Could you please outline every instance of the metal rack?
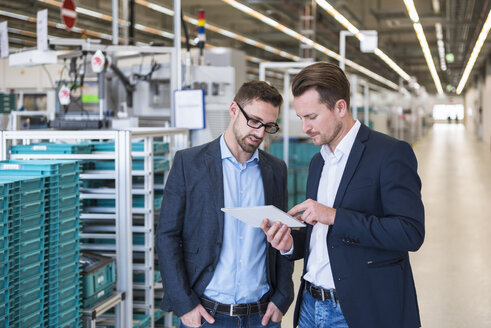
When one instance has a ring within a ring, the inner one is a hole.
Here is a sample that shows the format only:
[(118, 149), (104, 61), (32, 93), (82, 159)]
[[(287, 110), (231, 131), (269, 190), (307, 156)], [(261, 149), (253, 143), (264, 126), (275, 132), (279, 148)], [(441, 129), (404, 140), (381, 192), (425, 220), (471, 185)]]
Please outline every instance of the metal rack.
[[(82, 210), (80, 218), (84, 225), (80, 238), (88, 238), (116, 240), (114, 244), (95, 244), (81, 243), (81, 248), (99, 252), (116, 258), (117, 291), (126, 293), (125, 302), (116, 304), (115, 327), (132, 327), (132, 315), (134, 309), (142, 311), (151, 316), (151, 327), (153, 328), (155, 289), (160, 286), (154, 282), (155, 265), (154, 250), (155, 215), (154, 204), (154, 191), (157, 187), (163, 189), (163, 185), (154, 185), (153, 143), (157, 140), (170, 143), (168, 156), (169, 166), (176, 151), (189, 146), (189, 133), (187, 129), (167, 128), (133, 128), (124, 130), (99, 130), (77, 131), (42, 130), (4, 131), (0, 133), (0, 159), (67, 159), (90, 160), (114, 160), (114, 170), (84, 170), (80, 176), (81, 181), (114, 180), (114, 188), (92, 189), (80, 193), (80, 199), (115, 199), (115, 207), (87, 207)], [(41, 141), (66, 141), (72, 143), (86, 141), (114, 141), (114, 152), (94, 152), (90, 154), (9, 154), (9, 147), (14, 144), (29, 144)], [(132, 205), (133, 195), (144, 195), (144, 207), (135, 209)], [(144, 158), (144, 170), (132, 170), (132, 161), (134, 157)], [(133, 245), (133, 233), (144, 234), (144, 245)], [(133, 188), (132, 180), (134, 176), (144, 177), (143, 188)], [(144, 272), (144, 283), (133, 284), (133, 273), (135, 272)], [(144, 143), (144, 151), (132, 151), (132, 142), (138, 140)], [(134, 302), (134, 294), (141, 298)], [(138, 259), (139, 263), (133, 263), (134, 258)], [(138, 226), (136, 222), (144, 223)], [(120, 307), (124, 303), (124, 310)]]

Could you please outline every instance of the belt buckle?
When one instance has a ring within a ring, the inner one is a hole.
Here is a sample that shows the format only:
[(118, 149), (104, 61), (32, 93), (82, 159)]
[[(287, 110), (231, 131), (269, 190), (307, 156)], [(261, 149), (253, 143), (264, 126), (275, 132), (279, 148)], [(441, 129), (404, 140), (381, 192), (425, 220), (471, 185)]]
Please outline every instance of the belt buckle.
[(234, 306), (234, 304), (231, 304), (230, 307), (229, 315), (232, 316), (234, 316), (233, 312)]

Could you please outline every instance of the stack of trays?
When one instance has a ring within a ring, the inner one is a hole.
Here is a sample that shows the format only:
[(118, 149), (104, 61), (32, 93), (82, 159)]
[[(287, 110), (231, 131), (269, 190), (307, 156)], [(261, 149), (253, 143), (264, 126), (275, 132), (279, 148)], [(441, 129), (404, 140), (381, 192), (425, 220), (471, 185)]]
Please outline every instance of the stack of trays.
[(50, 143), (46, 142), (42, 143), (38, 143), (27, 145), (11, 145), (11, 154), (43, 154), (47, 153), (52, 154), (88, 154), (92, 152), (92, 145), (89, 143), (79, 143), (75, 144), (61, 143)]
[(116, 280), (116, 272), (115, 261), (114, 259), (89, 252), (83, 251), (80, 257), (80, 261), (82, 281), (83, 308), (88, 309), (111, 295), (113, 291)]
[[(115, 142), (92, 142), (93, 151), (110, 152), (115, 152)], [(160, 154), (166, 154), (169, 150), (169, 144), (166, 142), (160, 142), (154, 141), (153, 146), (153, 151), (155, 155)], [(144, 142), (132, 142), (132, 151), (137, 152), (144, 152)]]
[(3, 218), (2, 231), (5, 235), (1, 242), (5, 248), (2, 253), (3, 259), (1, 267), (2, 272), (0, 298), (0, 325), (7, 327), (32, 327), (44, 325), (45, 319), (45, 309), (47, 301), (45, 295), (46, 260), (45, 255), (45, 238), (44, 193), (45, 179), (39, 176), (35, 177), (24, 177), (1, 175), (0, 180), (3, 191), (8, 190), (8, 194), (3, 196)]
[[(10, 252), (16, 255), (16, 261), (9, 271), (16, 270), (16, 278), (20, 281), (19, 285), (8, 283), (23, 292), (18, 295), (10, 293), (10, 306), (11, 318), (21, 318), (20, 326), (30, 327), (39, 326), (38, 319), (43, 318), (43, 326), (52, 327), (78, 327), (80, 312), (80, 296), (78, 258), (79, 254), (79, 165), (77, 161), (53, 160), (42, 160), (20, 161), (11, 160), (0, 162), (0, 179), (4, 179), (8, 176), (22, 175), (24, 180), (20, 184), (20, 196), (18, 200), (10, 199), (11, 204), (20, 204), (13, 211), (20, 214), (20, 219), (11, 221), (9, 225), (11, 236)], [(36, 311), (34, 316), (26, 316), (26, 310)], [(34, 193), (28, 186), (34, 187), (36, 181), (38, 189)], [(38, 177), (26, 180), (26, 176)], [(41, 284), (41, 288), (35, 287)]]

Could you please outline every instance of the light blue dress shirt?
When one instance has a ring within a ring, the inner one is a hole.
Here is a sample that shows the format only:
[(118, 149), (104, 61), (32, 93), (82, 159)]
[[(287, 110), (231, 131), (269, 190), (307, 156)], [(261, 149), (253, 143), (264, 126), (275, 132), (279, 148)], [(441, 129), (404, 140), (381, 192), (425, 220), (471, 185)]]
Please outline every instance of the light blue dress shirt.
[[(205, 290), (204, 295), (208, 298), (224, 304), (242, 304), (256, 302), (269, 290), (266, 273), (266, 238), (261, 228), (254, 228), (225, 213), (223, 244), (219, 261), (211, 281)], [(224, 187), (224, 207), (233, 207), (258, 206), (264, 205), (264, 190), (259, 164), (258, 150), (244, 165), (237, 161), (228, 148), (222, 135), (220, 139)]]

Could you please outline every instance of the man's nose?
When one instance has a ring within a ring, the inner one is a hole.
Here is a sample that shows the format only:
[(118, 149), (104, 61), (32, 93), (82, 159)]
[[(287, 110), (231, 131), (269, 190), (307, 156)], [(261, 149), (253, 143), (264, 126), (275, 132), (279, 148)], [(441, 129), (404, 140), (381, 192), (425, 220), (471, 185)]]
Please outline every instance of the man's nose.
[(303, 122), (302, 120), (302, 130), (304, 133), (308, 133), (311, 129), (311, 125), (309, 124), (304, 120)]

